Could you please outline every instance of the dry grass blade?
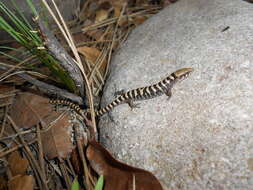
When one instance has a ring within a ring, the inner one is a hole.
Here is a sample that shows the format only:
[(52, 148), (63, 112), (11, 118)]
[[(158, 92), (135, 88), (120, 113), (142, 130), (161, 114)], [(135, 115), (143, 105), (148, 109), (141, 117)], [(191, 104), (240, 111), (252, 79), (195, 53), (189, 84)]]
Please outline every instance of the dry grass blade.
[[(44, 189), (47, 190), (48, 188), (45, 178), (44, 179), (42, 172), (41, 174), (41, 170), (39, 166), (30, 149), (25, 141), (21, 135), (19, 135), (19, 137), (22, 143), (23, 144), (28, 156), (27, 157), (29, 160), (31, 165), (34, 167), (35, 175), (38, 175), (40, 180), (41, 180)], [(7, 115), (8, 120), (9, 120), (12, 125), (12, 126), (17, 133), (19, 132), (17, 125), (15, 124), (11, 117)]]
[[(83, 104), (83, 99), (80, 97), (65, 90), (43, 82), (36, 79), (25, 73), (35, 74), (37, 72), (23, 71), (18, 71), (13, 74), (10, 75), (17, 75), (22, 78), (26, 80), (32, 84), (36, 86), (43, 92), (50, 95), (58, 94), (61, 95), (62, 98), (66, 98), (78, 103), (79, 104)], [(12, 66), (2, 63), (0, 63), (0, 70), (8, 70), (8, 68), (12, 67)], [(39, 74), (40, 76), (42, 75), (40, 74)], [(9, 74), (8, 77), (10, 76)]]
[(6, 122), (7, 120), (8, 106), (5, 106), (5, 110), (4, 117), (2, 123), (1, 129), (0, 132), (0, 138), (1, 138), (5, 129)]
[(11, 68), (0, 76), (0, 81), (11, 72), (18, 68), (20, 68), (20, 66), (24, 64), (25, 63), (26, 63), (36, 57), (34, 54), (33, 56), (31, 56), (19, 63)]
[(123, 8), (119, 17), (118, 18), (117, 23), (115, 27), (115, 30), (114, 31), (111, 45), (108, 57), (108, 64), (106, 69), (105, 76), (108, 74), (109, 66), (111, 60), (112, 52), (114, 45), (117, 31), (119, 24), (120, 21), (122, 17), (124, 12), (125, 12), (126, 6), (126, 4), (124, 4)]
[[(109, 19), (108, 19), (101, 21), (101, 22), (90, 25), (82, 29), (83, 32), (86, 32), (90, 30), (95, 30), (103, 27), (106, 26), (116, 23), (119, 18), (120, 17), (114, 17)], [(138, 11), (137, 13), (134, 13), (127, 15), (122, 16), (121, 20), (122, 19), (128, 19), (133, 18), (137, 16), (143, 15), (149, 12), (150, 12), (154, 11), (153, 12), (150, 16), (158, 12), (161, 8), (162, 7), (151, 7), (150, 9), (146, 9), (142, 11)]]
[[(0, 152), (0, 158), (1, 158), (19, 149), (24, 147), (24, 145), (23, 144), (19, 144), (15, 146), (14, 146), (10, 149), (3, 152)], [(29, 145), (33, 144), (38, 141), (37, 140), (37, 139), (33, 140), (26, 145)]]
[(40, 167), (41, 169), (43, 178), (46, 180), (46, 175), (44, 162), (44, 158), (43, 154), (44, 156), (42, 142), (41, 137), (41, 133), (40, 126), (38, 123), (37, 128), (37, 136), (38, 140), (39, 158)]
[(72, 51), (75, 56), (75, 61), (82, 73), (85, 80), (87, 90), (87, 94), (90, 105), (92, 122), (93, 126), (93, 129), (96, 135), (97, 131), (95, 119), (95, 115), (93, 99), (91, 88), (87, 77), (82, 64), (74, 43), (71, 35), (64, 20), (61, 15), (54, 1), (55, 0), (51, 0), (54, 5), (59, 16), (64, 27), (64, 30), (63, 28), (50, 7), (46, 1), (47, 0), (42, 0), (43, 3), (46, 7), (53, 18), (57, 24), (62, 33), (70, 47)]
[(87, 189), (90, 190), (92, 189), (94, 185), (94, 181), (91, 176), (90, 172), (89, 172), (86, 160), (84, 155), (85, 155), (84, 151), (83, 150), (83, 146), (82, 142), (81, 135), (77, 127), (75, 127), (75, 132), (77, 140), (77, 148), (82, 162), (83, 168), (84, 174), (83, 172), (84, 178), (84, 184), (85, 184)]

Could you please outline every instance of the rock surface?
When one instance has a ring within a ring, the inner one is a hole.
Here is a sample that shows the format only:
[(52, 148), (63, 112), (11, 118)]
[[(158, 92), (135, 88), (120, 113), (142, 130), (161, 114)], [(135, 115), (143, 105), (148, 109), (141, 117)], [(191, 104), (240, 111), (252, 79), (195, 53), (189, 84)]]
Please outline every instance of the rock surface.
[(117, 90), (123, 89), (127, 90), (151, 84), (158, 81), (168, 74), (182, 67), (192, 67), (196, 70), (189, 78), (178, 84), (172, 90), (172, 98), (168, 101), (166, 96), (140, 102), (140, 108), (132, 111), (127, 104), (118, 106), (111, 112), (114, 122), (109, 119), (108, 115), (103, 116), (99, 122), (102, 143), (121, 160), (134, 166), (144, 168), (152, 172), (170, 189), (252, 189), (253, 185), (253, 36), (253, 8), (252, 4), (239, 0), (180, 0), (149, 20), (133, 32), (128, 40), (115, 57), (111, 66), (112, 70), (105, 89), (103, 99), (103, 106), (113, 100), (113, 93)]

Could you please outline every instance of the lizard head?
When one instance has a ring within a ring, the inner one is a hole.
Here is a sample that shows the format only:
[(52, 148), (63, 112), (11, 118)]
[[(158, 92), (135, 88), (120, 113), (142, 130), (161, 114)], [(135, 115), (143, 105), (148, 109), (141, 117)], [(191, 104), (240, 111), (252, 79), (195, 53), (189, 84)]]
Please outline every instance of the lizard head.
[(180, 69), (174, 72), (173, 75), (174, 75), (176, 79), (182, 80), (189, 76), (190, 73), (194, 71), (194, 69), (192, 68), (184, 68)]

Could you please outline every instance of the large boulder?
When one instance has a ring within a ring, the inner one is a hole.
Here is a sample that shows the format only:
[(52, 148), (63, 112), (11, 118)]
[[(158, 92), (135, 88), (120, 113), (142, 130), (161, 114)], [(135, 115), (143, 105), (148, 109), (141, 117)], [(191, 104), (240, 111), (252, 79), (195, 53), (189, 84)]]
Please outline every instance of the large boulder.
[(110, 113), (113, 121), (106, 115), (101, 118), (99, 125), (102, 143), (121, 160), (135, 166), (147, 169), (155, 174), (164, 185), (172, 189), (253, 189), (253, 183), (253, 5), (241, 0), (180, 0), (149, 20), (134, 31), (113, 60), (111, 67), (112, 71), (106, 85), (103, 97), (103, 105), (112, 102), (114, 91), (123, 89), (127, 90), (148, 85), (158, 81), (168, 74), (180, 68), (192, 66), (195, 70), (191, 76), (175, 86), (172, 91), (172, 96), (170, 100), (165, 96), (139, 102), (140, 108), (131, 110), (127, 104), (119, 105)]

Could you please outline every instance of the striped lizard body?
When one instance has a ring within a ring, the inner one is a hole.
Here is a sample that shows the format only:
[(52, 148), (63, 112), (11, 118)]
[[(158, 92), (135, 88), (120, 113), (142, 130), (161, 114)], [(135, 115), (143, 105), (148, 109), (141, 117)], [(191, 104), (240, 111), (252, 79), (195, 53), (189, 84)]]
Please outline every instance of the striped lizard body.
[[(110, 111), (119, 104), (128, 103), (131, 108), (136, 107), (136, 105), (132, 103), (135, 101), (150, 99), (164, 94), (168, 96), (169, 97), (171, 97), (171, 90), (173, 86), (175, 83), (184, 79), (189, 76), (189, 74), (194, 70), (191, 68), (182, 68), (172, 73), (167, 77), (157, 83), (154, 84), (149, 86), (138, 88), (131, 90), (128, 91), (120, 95), (113, 101), (109, 104), (97, 111), (95, 113), (96, 116), (101, 116), (106, 113)], [(68, 106), (79, 114), (83, 116), (85, 113), (78, 105), (67, 100), (50, 100), (51, 105), (52, 104), (63, 105), (67, 105)]]
[(56, 99), (52, 99), (48, 102), (51, 104), (58, 105), (65, 105), (72, 109), (77, 113), (82, 116), (86, 116), (86, 114), (84, 110), (80, 108), (80, 106), (79, 105), (72, 102), (68, 100), (60, 100)]
[(127, 103), (128, 103), (130, 107), (136, 107), (136, 105), (132, 103), (135, 101), (144, 100), (153, 98), (165, 94), (169, 97), (171, 96), (171, 90), (173, 86), (175, 83), (184, 79), (189, 76), (189, 74), (194, 70), (191, 68), (182, 68), (170, 74), (170, 75), (159, 82), (152, 85), (135, 89), (127, 91), (128, 92), (124, 93), (116, 98), (116, 99), (106, 106), (97, 111), (96, 112), (96, 116), (100, 116), (108, 112), (114, 108), (116, 106), (120, 104)]

